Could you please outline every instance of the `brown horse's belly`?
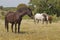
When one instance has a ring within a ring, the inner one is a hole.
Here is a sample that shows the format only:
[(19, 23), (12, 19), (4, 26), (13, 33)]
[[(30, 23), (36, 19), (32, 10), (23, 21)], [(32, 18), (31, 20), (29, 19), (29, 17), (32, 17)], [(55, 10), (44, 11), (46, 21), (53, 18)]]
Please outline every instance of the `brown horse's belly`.
[(18, 17), (20, 16), (10, 15), (6, 17), (8, 22), (13, 23), (17, 23), (20, 18)]

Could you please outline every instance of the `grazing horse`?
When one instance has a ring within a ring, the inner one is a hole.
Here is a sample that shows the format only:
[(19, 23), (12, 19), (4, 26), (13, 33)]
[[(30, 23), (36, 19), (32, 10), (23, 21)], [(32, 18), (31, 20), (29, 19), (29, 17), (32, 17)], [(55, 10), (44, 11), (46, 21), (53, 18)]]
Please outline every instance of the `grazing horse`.
[(28, 15), (29, 17), (33, 18), (32, 10), (29, 8), (24, 8), (20, 9), (15, 12), (8, 12), (6, 16), (5, 17), (5, 27), (7, 30), (8, 33), (9, 29), (8, 24), (11, 23), (11, 28), (13, 33), (13, 26), (15, 23), (15, 33), (17, 29), (16, 25), (17, 26), (18, 23), (18, 34), (20, 31), (20, 26), (22, 19), (22, 18), (24, 15)]
[(46, 14), (47, 13), (43, 13), (39, 14), (41, 13), (36, 13), (34, 17), (34, 21), (36, 24), (36, 20), (38, 24), (40, 20), (41, 22), (42, 20), (43, 25), (44, 23), (45, 21), (48, 25), (48, 21), (50, 23), (52, 23), (52, 17)]
[(53, 19), (52, 16), (48, 15), (48, 21), (51, 25)]
[(45, 13), (45, 14), (42, 15), (45, 17), (45, 18), (44, 22), (45, 20), (47, 24), (50, 23), (51, 25), (52, 21), (52, 18), (53, 20), (52, 16), (49, 15)]
[(36, 13), (34, 17), (34, 22), (37, 23), (35, 22), (39, 23), (39, 21), (42, 21), (43, 23), (44, 18), (43, 14), (37, 13)]

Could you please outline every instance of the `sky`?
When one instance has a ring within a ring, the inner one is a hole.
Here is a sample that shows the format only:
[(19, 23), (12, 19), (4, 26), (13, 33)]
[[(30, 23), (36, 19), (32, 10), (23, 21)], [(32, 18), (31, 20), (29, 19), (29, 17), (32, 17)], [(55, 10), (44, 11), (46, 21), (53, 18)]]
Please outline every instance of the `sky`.
[(29, 0), (0, 0), (0, 6), (9, 7), (15, 7), (22, 3), (27, 4), (29, 3)]

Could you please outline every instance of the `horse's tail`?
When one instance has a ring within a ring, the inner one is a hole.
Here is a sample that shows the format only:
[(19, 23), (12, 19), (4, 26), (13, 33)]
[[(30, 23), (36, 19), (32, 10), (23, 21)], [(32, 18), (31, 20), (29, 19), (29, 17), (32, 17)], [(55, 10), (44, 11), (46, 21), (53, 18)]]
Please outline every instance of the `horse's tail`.
[(6, 27), (6, 17), (5, 19), (5, 29)]
[(5, 28), (7, 28), (7, 20), (5, 16)]

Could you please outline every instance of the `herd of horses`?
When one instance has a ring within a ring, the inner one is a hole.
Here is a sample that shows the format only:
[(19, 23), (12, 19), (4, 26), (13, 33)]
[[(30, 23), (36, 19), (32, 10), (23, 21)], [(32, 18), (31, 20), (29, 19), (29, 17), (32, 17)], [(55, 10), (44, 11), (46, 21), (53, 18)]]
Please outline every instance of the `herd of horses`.
[[(18, 34), (20, 31), (20, 27), (22, 19), (23, 16), (27, 15), (31, 18), (35, 20), (34, 21), (36, 24), (36, 20), (38, 24), (39, 20), (43, 22), (44, 24), (45, 20), (47, 24), (49, 20), (50, 24), (52, 21), (52, 17), (46, 14), (47, 13), (41, 13), (43, 14), (36, 13), (34, 16), (31, 9), (29, 8), (21, 8), (19, 9), (15, 12), (11, 12), (13, 11), (8, 12), (5, 16), (5, 27), (8, 33), (9, 29), (9, 28), (8, 24), (11, 23), (11, 29), (13, 33), (13, 27), (15, 24), (15, 34), (17, 31), (17, 26), (18, 28)], [(18, 27), (17, 25), (18, 23)]]

